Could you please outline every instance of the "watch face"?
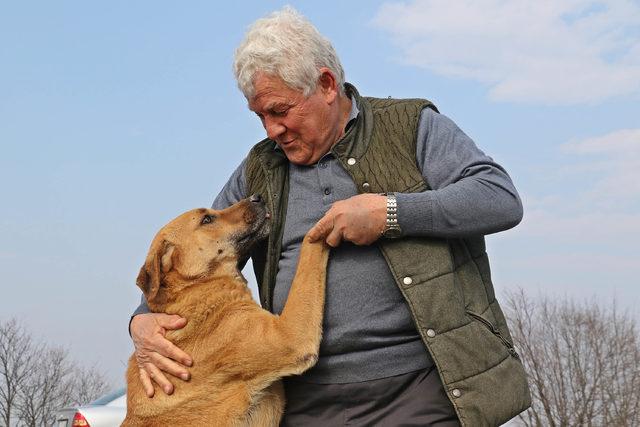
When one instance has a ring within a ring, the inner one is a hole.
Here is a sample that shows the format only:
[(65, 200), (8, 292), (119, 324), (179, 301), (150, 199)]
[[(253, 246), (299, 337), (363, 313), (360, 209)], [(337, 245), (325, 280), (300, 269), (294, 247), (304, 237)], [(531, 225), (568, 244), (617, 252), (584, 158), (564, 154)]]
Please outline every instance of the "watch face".
[(401, 236), (402, 232), (400, 228), (398, 227), (387, 228), (383, 233), (383, 236), (387, 238), (397, 238)]

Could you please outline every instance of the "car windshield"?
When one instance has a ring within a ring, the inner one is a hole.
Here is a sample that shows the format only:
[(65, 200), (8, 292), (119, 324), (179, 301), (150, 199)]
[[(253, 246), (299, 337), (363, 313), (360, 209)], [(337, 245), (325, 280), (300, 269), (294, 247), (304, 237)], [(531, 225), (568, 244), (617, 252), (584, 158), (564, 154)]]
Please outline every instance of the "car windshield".
[(126, 391), (126, 389), (125, 388), (121, 388), (116, 391), (113, 392), (101, 397), (94, 401), (89, 404), (93, 405), (105, 405), (118, 398), (124, 395)]

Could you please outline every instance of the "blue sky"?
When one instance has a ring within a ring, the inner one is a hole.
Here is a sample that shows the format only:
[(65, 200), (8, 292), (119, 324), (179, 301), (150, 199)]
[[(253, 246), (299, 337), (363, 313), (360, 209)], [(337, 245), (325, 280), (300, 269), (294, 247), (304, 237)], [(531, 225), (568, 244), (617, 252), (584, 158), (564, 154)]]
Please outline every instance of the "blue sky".
[[(232, 53), (250, 22), (283, 6), (285, 2), (95, 2), (65, 1), (32, 3), (13, 2), (0, 5), (0, 149), (0, 320), (15, 316), (25, 321), (36, 335), (69, 347), (74, 358), (103, 368), (115, 384), (121, 380), (131, 345), (125, 327), (140, 295), (134, 281), (153, 235), (163, 224), (186, 209), (209, 205), (235, 166), (264, 132), (235, 85), (231, 71)], [(640, 4), (636, 1), (426, 1), (408, 2), (291, 2), (335, 44), (349, 80), (369, 96), (430, 98), (489, 154), (506, 167), (521, 193), (525, 206), (525, 220), (516, 229), (487, 237), (497, 293), (520, 286), (533, 293), (617, 301), (635, 313), (640, 302), (640, 252), (637, 247), (640, 228)]]

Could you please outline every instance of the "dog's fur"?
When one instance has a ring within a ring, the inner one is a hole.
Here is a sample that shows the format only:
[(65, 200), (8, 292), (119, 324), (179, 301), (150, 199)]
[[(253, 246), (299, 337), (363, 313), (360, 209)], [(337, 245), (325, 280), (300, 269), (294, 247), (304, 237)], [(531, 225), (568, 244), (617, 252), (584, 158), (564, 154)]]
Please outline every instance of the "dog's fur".
[(238, 426), (278, 426), (285, 403), (280, 379), (284, 376), (302, 373), (316, 363), (320, 344), (327, 260), (329, 249), (324, 242), (311, 243), (304, 237), (298, 267), (287, 302), (280, 316), (271, 314), (255, 303), (244, 279), (238, 269), (238, 260), (246, 255), (251, 245), (266, 236), (269, 220), (263, 202), (245, 199), (225, 210), (197, 209), (184, 213), (162, 228), (154, 239), (137, 281), (152, 311), (181, 315), (189, 321), (183, 329), (167, 332), (166, 337), (192, 357), (191, 379), (187, 382), (174, 380), (174, 394), (167, 396), (156, 383), (153, 399), (146, 396), (139, 377), (139, 369), (133, 355), (130, 359), (127, 374), (127, 416), (122, 426), (166, 426), (177, 425)]

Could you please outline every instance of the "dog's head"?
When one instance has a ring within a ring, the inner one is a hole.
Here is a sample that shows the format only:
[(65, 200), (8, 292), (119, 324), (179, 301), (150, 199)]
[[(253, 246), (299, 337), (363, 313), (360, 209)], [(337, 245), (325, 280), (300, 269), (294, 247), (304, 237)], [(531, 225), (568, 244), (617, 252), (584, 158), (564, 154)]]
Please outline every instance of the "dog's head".
[(136, 282), (143, 292), (148, 302), (154, 300), (161, 287), (166, 287), (169, 294), (172, 283), (186, 284), (210, 280), (219, 275), (230, 274), (236, 271), (239, 259), (245, 257), (254, 244), (268, 235), (268, 214), (264, 203), (259, 196), (253, 196), (239, 202), (228, 208), (220, 211), (202, 208), (185, 212), (164, 226), (157, 234), (152, 243), (144, 265), (141, 269)]

